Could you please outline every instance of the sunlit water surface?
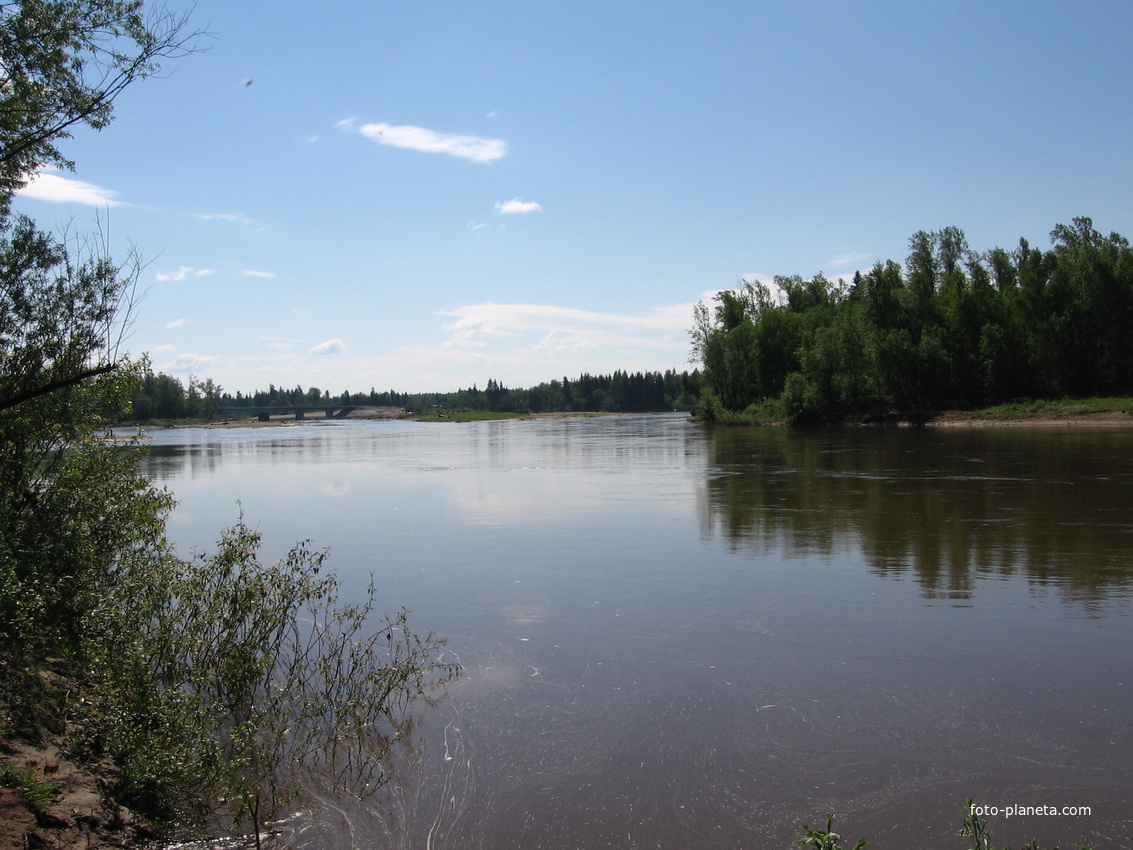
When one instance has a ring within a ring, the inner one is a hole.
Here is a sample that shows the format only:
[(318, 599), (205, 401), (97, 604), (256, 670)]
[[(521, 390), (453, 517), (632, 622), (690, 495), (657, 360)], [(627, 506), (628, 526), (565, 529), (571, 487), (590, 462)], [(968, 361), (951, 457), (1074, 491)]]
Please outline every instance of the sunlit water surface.
[(465, 672), (443, 703), (425, 715), (414, 768), (388, 790), (380, 814), (343, 803), (308, 818), (298, 839), (310, 846), (429, 848), (782, 848), (832, 811), (849, 843), (866, 834), (878, 848), (953, 847), (967, 796), (989, 805), (1090, 806), (1090, 816), (991, 817), (998, 843), (1094, 841), (1101, 848), (1133, 845), (1133, 431), (1080, 428), (790, 431), (780, 428), (707, 430), (678, 415), (449, 424), (362, 422), (265, 429), (154, 431), (146, 473), (180, 500), (169, 527), (181, 551), (207, 547), (240, 513), (265, 536), (265, 558), (278, 558), (299, 538), (331, 548), (330, 565), (355, 593), (374, 575), (387, 610), (408, 605), (416, 630), (440, 633)]

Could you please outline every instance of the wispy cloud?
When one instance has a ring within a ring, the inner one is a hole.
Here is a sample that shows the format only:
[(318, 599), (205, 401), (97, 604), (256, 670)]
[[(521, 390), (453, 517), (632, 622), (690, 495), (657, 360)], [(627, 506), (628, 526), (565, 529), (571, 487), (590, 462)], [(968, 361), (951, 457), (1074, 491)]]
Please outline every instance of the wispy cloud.
[(102, 207), (111, 207), (122, 206), (124, 202), (116, 199), (117, 192), (86, 182), (45, 171), (34, 175), (29, 181), (17, 194), (27, 197), (55, 203), (76, 203)]
[(442, 327), (445, 336), (433, 344), (415, 343), (378, 356), (345, 358), (335, 361), (337, 380), (347, 381), (351, 377), (359, 385), (382, 385), (395, 376), (397, 381), (427, 389), (450, 390), (494, 377), (510, 386), (532, 386), (561, 375), (606, 374), (616, 370), (643, 371), (685, 368), (689, 353), (688, 328), (693, 324), (693, 302), (661, 307), (635, 315), (600, 313), (550, 305), (485, 303), (462, 306), (439, 314), (452, 319)]
[(522, 214), (541, 211), (541, 207), (539, 203), (535, 202), (525, 202), (517, 197), (505, 202), (496, 202), (495, 209), (498, 213), (505, 214)]
[(269, 279), (277, 277), (276, 273), (272, 272), (256, 270), (245, 270), (240, 273), (244, 276)]
[(515, 343), (525, 338), (528, 351), (540, 352), (628, 346), (636, 348), (668, 348), (687, 345), (687, 328), (691, 326), (692, 304), (686, 304), (654, 309), (642, 317), (600, 313), (547, 305), (485, 303), (460, 307), (440, 314), (455, 317), (456, 321), (443, 327), (450, 335), (441, 348), (456, 349), (485, 348), (495, 338), (512, 338)]
[(270, 348), (281, 350), (291, 350), (300, 340), (283, 337), (264, 336), (259, 338)]
[(213, 365), (217, 360), (216, 356), (191, 353), (184, 353), (176, 356), (173, 361), (165, 366), (164, 369), (173, 372), (191, 372), (203, 370)]
[(248, 227), (260, 227), (259, 222), (252, 218), (242, 213), (204, 213), (194, 215), (193, 218), (203, 221), (215, 221), (238, 224)]
[(175, 329), (184, 326), (188, 323), (188, 319), (180, 318), (170, 322), (165, 325), (166, 329)]
[(839, 270), (849, 269), (854, 270), (859, 268), (864, 264), (870, 264), (878, 258), (876, 254), (844, 252), (830, 259), (830, 265), (832, 269)]
[(308, 355), (317, 355), (340, 354), (345, 351), (345, 344), (339, 339), (334, 339), (328, 340), (314, 346), (308, 351)]
[(488, 163), (504, 157), (509, 149), (504, 140), (472, 135), (449, 134), (411, 125), (392, 125), (385, 123), (357, 124), (357, 119), (351, 118), (338, 122), (337, 127), (343, 130), (356, 132), (380, 144), (429, 153), (441, 153), (479, 163)]
[(176, 271), (164, 273), (160, 272), (155, 274), (156, 279), (163, 282), (168, 281), (182, 281), (191, 277), (198, 278), (210, 275), (215, 274), (216, 269), (198, 269), (188, 266), (180, 266)]

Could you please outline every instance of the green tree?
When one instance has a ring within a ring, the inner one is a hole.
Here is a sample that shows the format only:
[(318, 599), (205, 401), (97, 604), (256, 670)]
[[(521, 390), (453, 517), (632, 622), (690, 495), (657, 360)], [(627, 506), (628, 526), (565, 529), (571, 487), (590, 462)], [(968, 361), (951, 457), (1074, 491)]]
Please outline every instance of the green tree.
[(23, 0), (0, 3), (0, 214), (7, 215), (12, 195), (44, 166), (73, 167), (55, 145), (80, 123), (99, 131), (112, 120), (114, 99), (130, 84), (159, 72), (162, 61), (189, 53), (199, 33), (187, 31), (185, 18), (163, 10), (147, 16), (140, 0)]
[[(66, 734), (71, 752), (119, 759), (121, 792), (153, 813), (230, 803), (233, 818), (258, 822), (297, 793), (296, 766), (341, 785), (374, 787), (385, 777), (387, 749), (403, 741), (408, 708), (433, 682), (456, 672), (438, 659), (439, 641), (411, 636), (401, 613), (367, 637), (361, 631), (371, 612), (373, 593), (360, 605), (338, 605), (336, 581), (318, 575), (323, 557), (301, 545), (275, 567), (263, 567), (256, 558), (257, 537), (240, 523), (222, 537), (216, 555), (185, 562), (173, 556), (164, 531), (171, 498), (138, 475), (136, 448), (91, 437), (142, 388), (160, 416), (163, 403), (186, 402), (178, 380), (149, 374), (120, 351), (121, 328), (128, 321), (138, 266), (133, 256), (115, 263), (99, 242), (42, 233), (27, 217), (10, 215), (11, 195), (44, 165), (67, 165), (55, 144), (78, 122), (99, 129), (110, 120), (112, 101), (125, 85), (156, 72), (158, 59), (188, 51), (181, 20), (162, 13), (147, 20), (140, 3), (103, 0), (26, 0), (0, 4), (0, 727), (32, 735), (44, 727)], [(37, 670), (48, 658), (67, 686), (48, 694)], [(220, 388), (190, 379), (189, 398), (205, 406)]]
[(704, 363), (705, 416), (732, 420), (757, 401), (759, 417), (770, 408), (762, 402), (777, 398), (796, 419), (826, 419), (878, 407), (970, 407), (1028, 396), (1120, 394), (1133, 391), (1133, 347), (1128, 346), (1128, 330), (1133, 324), (1133, 251), (1124, 236), (1099, 234), (1089, 219), (1080, 218), (1051, 232), (1052, 250), (1043, 253), (1022, 239), (1014, 252), (996, 249), (980, 255), (970, 250), (963, 232), (956, 227), (914, 233), (904, 268), (890, 260), (855, 278), (848, 291), (819, 274), (809, 281), (797, 276), (776, 276), (782, 303), (755, 302), (751, 288), (721, 294), (714, 314), (703, 303), (696, 306), (692, 331), (692, 358)]

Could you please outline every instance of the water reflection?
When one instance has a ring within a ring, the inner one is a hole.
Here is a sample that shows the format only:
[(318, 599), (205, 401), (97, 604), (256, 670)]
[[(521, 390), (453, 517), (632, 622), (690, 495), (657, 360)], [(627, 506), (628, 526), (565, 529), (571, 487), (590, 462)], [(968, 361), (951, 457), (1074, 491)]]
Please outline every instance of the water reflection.
[(994, 804), (1093, 804), (1093, 819), (1001, 824), (996, 840), (1016, 846), (1035, 838), (1065, 846), (1086, 836), (1107, 847), (1133, 843), (1129, 822), (1133, 632), (1128, 628), (1133, 432), (870, 431), (801, 433), (778, 429), (705, 429), (677, 416), (472, 424), (360, 423), (262, 431), (156, 432), (147, 472), (180, 499), (169, 528), (180, 546), (205, 545), (235, 516), (236, 500), (276, 552), (305, 536), (327, 546), (347, 592), (375, 573), (384, 601), (413, 608), (413, 621), (446, 636), (466, 672), (445, 703), (423, 719), (419, 772), (391, 792), (382, 813), (345, 815), (305, 846), (356, 848), (782, 847), (834, 809), (849, 832), (874, 837), (877, 846), (953, 846), (961, 802), (970, 794)]
[(711, 470), (707, 477), (706, 530), (723, 535), (733, 549), (765, 554), (780, 548), (796, 555), (830, 555), (859, 546), (873, 574), (891, 577), (914, 576), (926, 598), (968, 600), (980, 578), (1023, 576), (1034, 587), (1055, 586), (1065, 598), (1088, 604), (1108, 597), (1128, 596), (1133, 582), (1133, 528), (1128, 511), (1133, 484), (1133, 435), (1112, 430), (1050, 429), (909, 429), (800, 432), (782, 428), (714, 429), (710, 439)]

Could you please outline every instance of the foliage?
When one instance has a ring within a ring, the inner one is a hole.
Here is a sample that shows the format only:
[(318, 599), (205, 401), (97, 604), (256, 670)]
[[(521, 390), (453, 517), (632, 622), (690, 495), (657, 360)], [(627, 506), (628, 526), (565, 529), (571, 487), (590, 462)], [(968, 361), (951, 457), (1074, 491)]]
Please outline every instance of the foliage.
[(426, 422), (463, 422), (486, 421), (521, 418), (527, 418), (529, 414), (511, 412), (484, 410), (462, 410), (439, 409), (423, 413), (416, 417), (417, 421)]
[(185, 33), (182, 19), (162, 11), (148, 18), (132, 0), (26, 0), (0, 4), (0, 588), (0, 636), (17, 663), (53, 651), (77, 649), (77, 614), (112, 581), (117, 569), (152, 543), (167, 501), (137, 477), (129, 457), (110, 445), (89, 440), (108, 412), (123, 408), (140, 368), (119, 353), (122, 330), (129, 320), (139, 265), (135, 254), (114, 262), (101, 239), (81, 237), (69, 230), (58, 236), (40, 230), (28, 217), (9, 214), (12, 195), (45, 166), (70, 167), (55, 144), (79, 123), (99, 130), (111, 120), (113, 100), (130, 83), (158, 72), (161, 60), (189, 52), (195, 33)]
[[(405, 609), (373, 626), (375, 593), (372, 583), (360, 604), (340, 604), (338, 579), (321, 573), (325, 555), (301, 543), (274, 566), (258, 562), (260, 536), (241, 522), (224, 532), (215, 553), (186, 562), (167, 556), (129, 578), (88, 615), (91, 680), (103, 700), (89, 703), (81, 719), (88, 749), (105, 748), (123, 764), (120, 793), (133, 804), (153, 814), (186, 813), (208, 814), (217, 801), (235, 823), (250, 822), (254, 829), (305, 793), (327, 788), (367, 797), (388, 781), (393, 748), (405, 742), (413, 724), (413, 705), (430, 698), (459, 668), (440, 659), (441, 640), (409, 631)], [(131, 616), (115, 615), (126, 605)]]
[[(795, 843), (812, 847), (816, 850), (839, 850), (843, 845), (843, 841), (840, 835), (832, 831), (834, 816), (831, 812), (828, 816), (826, 830), (821, 830), (804, 825), (804, 836), (796, 840)], [(853, 850), (863, 850), (870, 842), (861, 837), (853, 846)]]
[(15, 790), (19, 793), (26, 805), (34, 811), (47, 809), (53, 804), (58, 791), (57, 787), (37, 778), (34, 771), (20, 772), (12, 764), (5, 764), (0, 772), (0, 786)]
[(221, 387), (213, 382), (212, 378), (200, 381), (190, 374), (187, 386), (176, 377), (147, 370), (140, 384), (132, 395), (129, 420), (136, 422), (149, 422), (155, 420), (174, 420), (200, 418), (216, 414), (221, 401)]
[[(44, 728), (67, 736), (67, 747), (118, 761), (121, 795), (157, 815), (225, 808), (232, 822), (259, 822), (319, 783), (370, 794), (388, 778), (393, 748), (406, 741), (416, 704), (457, 671), (439, 658), (441, 641), (408, 631), (405, 610), (373, 626), (374, 588), (357, 605), (339, 604), (337, 579), (320, 575), (325, 555), (301, 544), (274, 567), (258, 563), (259, 537), (241, 522), (222, 536), (217, 553), (186, 561), (173, 556), (164, 531), (172, 499), (138, 474), (138, 445), (111, 437), (104, 424), (127, 408), (149, 376), (146, 362), (133, 362), (119, 351), (140, 265), (133, 253), (116, 263), (102, 240), (44, 233), (27, 217), (10, 215), (11, 196), (44, 166), (69, 166), (55, 145), (77, 123), (100, 129), (110, 120), (112, 101), (127, 84), (157, 72), (159, 59), (191, 51), (182, 20), (162, 11), (147, 18), (139, 0), (26, 0), (0, 4), (0, 719), (6, 732), (33, 737)], [(46, 804), (48, 790), (8, 769), (2, 779)], [(190, 380), (188, 395), (207, 407), (220, 388)]]
[(1133, 326), (1133, 251), (1124, 236), (1099, 234), (1089, 218), (1076, 218), (1071, 225), (1058, 225), (1051, 233), (1052, 249), (1043, 253), (1023, 240), (1013, 253), (997, 248), (983, 254), (972, 251), (958, 228), (913, 234), (905, 268), (890, 260), (847, 284), (831, 282), (820, 274), (808, 281), (798, 277), (776, 277), (777, 298), (760, 282), (745, 282), (734, 292), (720, 292), (714, 312), (702, 303), (696, 309), (691, 333), (693, 357), (704, 365), (704, 382), (714, 404), (702, 404), (700, 415), (708, 421), (722, 421), (768, 399), (779, 399), (791, 421), (798, 423), (866, 416), (877, 410), (975, 408), (1023, 398), (1089, 397), (1104, 394), (1133, 394), (1133, 349), (1127, 343), (1128, 328)]
[(1025, 418), (1040, 418), (1055, 419), (1063, 417), (1119, 412), (1133, 414), (1133, 398), (1125, 397), (1112, 398), (1111, 397), (1084, 399), (1023, 399), (1013, 402), (979, 409), (976, 413), (977, 418), (992, 420), (1003, 420)]
[(133, 394), (131, 410), (125, 420), (139, 422), (208, 417), (222, 410), (228, 416), (239, 416), (241, 409), (306, 406), (312, 407), (375, 406), (402, 407), (428, 416), (436, 412), (473, 411), (520, 414), (567, 411), (588, 412), (643, 412), (693, 409), (700, 392), (700, 372), (618, 372), (608, 375), (583, 374), (573, 381), (566, 377), (525, 389), (511, 389), (490, 377), (484, 390), (474, 387), (449, 393), (401, 393), (394, 391), (359, 393), (344, 392), (335, 396), (316, 387), (286, 389), (274, 386), (247, 394), (225, 392), (210, 379), (200, 381), (189, 375), (188, 386), (169, 374), (146, 372), (141, 386)]
[(61, 241), (39, 231), (25, 218), (0, 222), (0, 574), (5, 580), (0, 596), (0, 635), (22, 652), (61, 641), (73, 648), (75, 614), (84, 604), (83, 597), (98, 596), (104, 582), (112, 582), (116, 565), (147, 546), (160, 531), (160, 517), (168, 502), (137, 476), (129, 451), (92, 437), (104, 421), (106, 412), (124, 408), (142, 366), (117, 353), (117, 341), (138, 270), (132, 259), (123, 266), (73, 240)]
[[(1011, 850), (1007, 847), (999, 847), (993, 844), (985, 819), (976, 813), (977, 808), (971, 799), (967, 799), (964, 810), (965, 816), (958, 836), (967, 839), (968, 850)], [(834, 815), (829, 813), (825, 831), (804, 825), (804, 834), (793, 843), (812, 847), (816, 850), (837, 850), (842, 847), (843, 838), (832, 830)], [(853, 850), (863, 850), (870, 842), (861, 837), (853, 846)], [(1043, 850), (1036, 840), (1020, 848), (1020, 850)], [(1092, 846), (1087, 840), (1075, 845), (1075, 850), (1091, 850)], [(1057, 850), (1057, 848), (1048, 848), (1048, 850)]]
[(73, 166), (60, 152), (55, 143), (69, 136), (71, 128), (82, 123), (98, 131), (111, 123), (114, 99), (130, 84), (159, 72), (162, 60), (190, 53), (197, 34), (185, 31), (185, 19), (161, 9), (147, 17), (141, 0), (20, 0), (0, 3), (0, 216), (7, 217), (12, 195), (45, 165), (68, 169)]

